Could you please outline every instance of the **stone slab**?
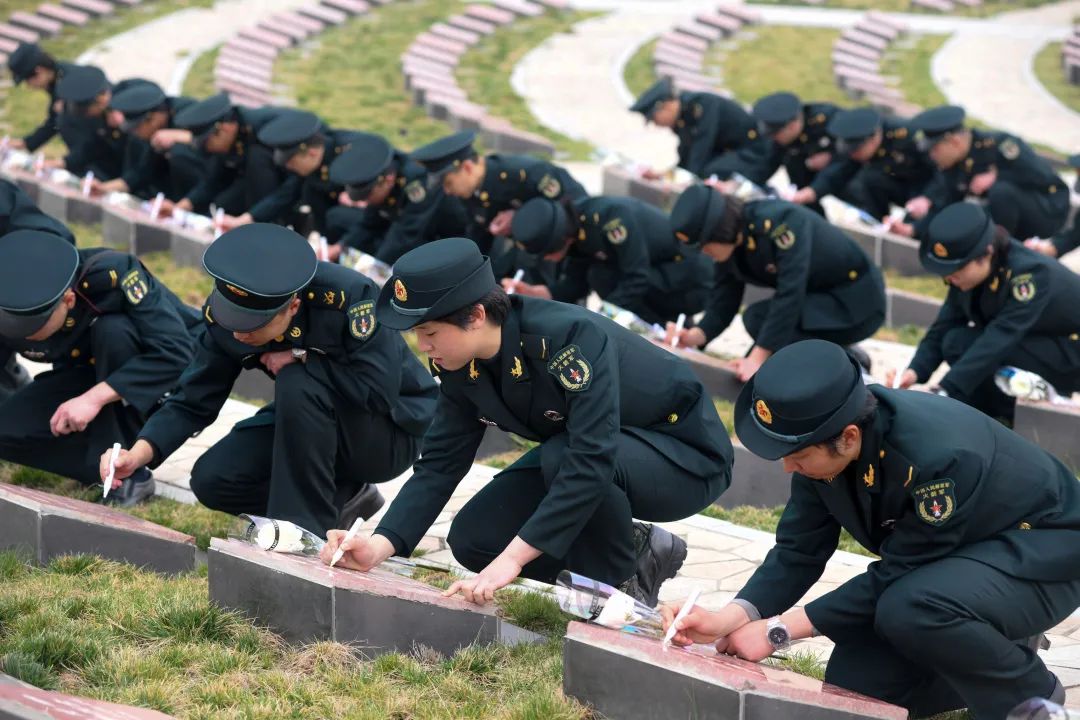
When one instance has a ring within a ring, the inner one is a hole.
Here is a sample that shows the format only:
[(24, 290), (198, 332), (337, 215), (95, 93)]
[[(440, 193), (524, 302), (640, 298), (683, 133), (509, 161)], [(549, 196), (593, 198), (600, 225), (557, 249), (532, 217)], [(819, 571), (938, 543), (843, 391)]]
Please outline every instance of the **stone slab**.
[(15, 25), (21, 26), (48, 36), (54, 35), (60, 32), (64, 25), (58, 21), (44, 16), (23, 11), (16, 11), (9, 16), (9, 21)]
[[(737, 379), (734, 372), (728, 367), (728, 361), (716, 357), (703, 352), (680, 349), (670, 350), (686, 361), (711, 396), (734, 402), (743, 386)], [(665, 349), (671, 349), (664, 345)]]
[(40, 34), (27, 28), (0, 22), (0, 35), (19, 42), (32, 43), (37, 42), (40, 38)]
[(122, 705), (50, 691), (41, 690), (6, 675), (0, 675), (0, 720), (167, 720), (171, 717), (157, 711)]
[[(755, 455), (736, 442), (733, 442), (734, 460), (731, 485), (718, 499), (714, 504), (726, 508), (745, 506), (769, 508), (785, 505), (790, 497), (791, 475), (784, 472), (782, 462), (766, 460)], [(733, 428), (727, 428), (733, 440), (736, 438)]]
[(110, 14), (114, 11), (114, 7), (109, 3), (102, 0), (62, 0), (63, 5), (97, 16), (102, 16)]
[(87, 553), (166, 573), (178, 573), (192, 570), (196, 565), (195, 538), (103, 506), (22, 487), (0, 484), (0, 504), (6, 527), (0, 533), (0, 541), (7, 547), (27, 548), (34, 560), (43, 564), (62, 554)]
[(909, 325), (926, 328), (930, 326), (936, 318), (940, 309), (941, 302), (935, 299), (896, 289), (887, 289), (888, 308), (887, 319), (887, 325), (891, 327), (898, 327)]
[(775, 720), (794, 717), (803, 720), (902, 720), (907, 718), (907, 711), (785, 670), (718, 655), (709, 645), (663, 651), (658, 641), (572, 621), (568, 626), (564, 648), (563, 692), (587, 704), (604, 715), (629, 720), (663, 717), (687, 717), (722, 720)]
[(90, 18), (89, 14), (68, 7), (64, 7), (49, 3), (46, 3), (39, 6), (37, 11), (40, 15), (58, 20), (66, 24), (79, 26), (80, 27), (86, 24)]
[(69, 187), (43, 182), (40, 186), (37, 204), (43, 212), (65, 223), (75, 223), (96, 224), (102, 221), (102, 211), (99, 199), (82, 197), (81, 192)]
[(1021, 401), (1017, 403), (1014, 424), (1015, 431), (1054, 455), (1075, 472), (1080, 465), (1080, 408), (1040, 403)]
[(170, 247), (173, 259), (181, 266), (201, 267), (202, 256), (206, 249), (213, 242), (213, 235), (208, 232), (199, 232), (192, 229), (182, 228), (173, 228), (171, 235)]
[(323, 22), (329, 25), (339, 25), (345, 22), (348, 16), (344, 11), (322, 5), (310, 5), (297, 8), (297, 12), (305, 16), (310, 17)]

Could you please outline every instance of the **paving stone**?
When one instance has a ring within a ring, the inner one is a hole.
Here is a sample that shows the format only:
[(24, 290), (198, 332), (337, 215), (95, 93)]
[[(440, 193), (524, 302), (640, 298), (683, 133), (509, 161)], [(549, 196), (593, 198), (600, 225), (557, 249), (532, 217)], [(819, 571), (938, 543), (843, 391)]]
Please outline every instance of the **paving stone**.
[(167, 720), (171, 717), (157, 711), (122, 705), (40, 689), (21, 682), (7, 675), (0, 675), (0, 719), (9, 720)]
[(318, 20), (330, 25), (339, 25), (345, 22), (348, 18), (348, 14), (341, 10), (323, 5), (311, 5), (297, 8), (298, 13)]
[(38, 41), (40, 37), (39, 33), (24, 27), (20, 27), (4, 23), (0, 23), (0, 35), (19, 42), (33, 43)]
[(262, 43), (281, 50), (286, 49), (293, 45), (293, 39), (287, 36), (259, 28), (244, 28), (238, 33), (237, 37), (249, 40), (253, 42)]
[(348, 13), (351, 15), (360, 15), (368, 12), (370, 8), (369, 4), (360, 0), (323, 0), (322, 4)]
[(62, 0), (64, 5), (71, 7), (77, 10), (85, 12), (95, 16), (102, 16), (110, 14), (114, 11), (114, 7), (109, 3), (102, 0)]
[(466, 15), (497, 26), (507, 25), (511, 23), (516, 19), (514, 13), (489, 5), (474, 4), (466, 7), (465, 12)]
[(495, 29), (495, 25), (467, 15), (462, 14), (450, 17), (446, 20), (448, 24), (483, 35), (487, 35), (493, 33)]
[(23, 11), (18, 11), (10, 14), (9, 21), (14, 25), (21, 26), (46, 36), (54, 35), (58, 33), (62, 30), (63, 26), (61, 22), (44, 16)]
[(718, 720), (774, 720), (795, 717), (814, 720), (853, 720), (857, 718), (906, 719), (906, 710), (851, 693), (785, 670), (718, 655), (710, 645), (663, 651), (658, 641), (575, 622), (568, 626), (564, 648), (563, 691), (607, 716), (628, 720), (663, 717), (714, 718)]
[(472, 45), (478, 42), (481, 34), (456, 27), (443, 23), (435, 23), (429, 28), (429, 32), (461, 42), (468, 45)]
[(87, 553), (167, 573), (180, 573), (194, 569), (196, 562), (196, 545), (193, 537), (103, 506), (22, 487), (0, 484), (0, 507), (5, 520), (0, 540), (6, 546), (27, 548), (35, 560), (43, 564), (62, 554)]
[(80, 27), (86, 24), (90, 18), (89, 14), (72, 8), (64, 7), (49, 3), (44, 3), (37, 8), (38, 14), (47, 17), (56, 19), (66, 24)]

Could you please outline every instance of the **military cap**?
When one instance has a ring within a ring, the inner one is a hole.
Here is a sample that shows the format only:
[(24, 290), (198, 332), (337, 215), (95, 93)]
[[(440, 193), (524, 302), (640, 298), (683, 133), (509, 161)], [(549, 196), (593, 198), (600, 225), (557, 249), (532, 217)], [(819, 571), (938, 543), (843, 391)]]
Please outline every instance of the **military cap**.
[(293, 231), (279, 225), (266, 223), (254, 223), (240, 226), (222, 235), (208, 247), (203, 256), (203, 266), (216, 282), (208, 302), (210, 319), (227, 330), (237, 332), (249, 332), (265, 326), (292, 298), (300, 290), (310, 283), (316, 272), (318, 262), (314, 252), (307, 240)]
[(963, 129), (964, 125), (965, 112), (963, 108), (958, 106), (947, 105), (928, 109), (916, 115), (912, 120), (913, 125), (918, 135), (917, 143), (920, 150), (925, 151), (944, 138), (949, 134)]
[(783, 348), (770, 357), (741, 390), (735, 404), (734, 417), (735, 431), (741, 443), (758, 457), (775, 460), (836, 436), (859, 416), (864, 406), (867, 392), (859, 365), (842, 347), (824, 340), (812, 339), (794, 343)]
[(111, 109), (121, 112), (125, 118), (121, 125), (121, 129), (125, 132), (129, 132), (140, 124), (149, 113), (160, 109), (165, 105), (167, 98), (160, 86), (150, 81), (146, 81), (127, 88), (115, 94), (109, 104)]
[(476, 136), (475, 131), (463, 131), (438, 139), (411, 152), (411, 158), (423, 166), (433, 178), (439, 178), (457, 169), (464, 160), (476, 158), (477, 153), (473, 146)]
[(670, 214), (670, 223), (676, 239), (683, 243), (695, 246), (710, 242), (732, 243), (735, 238), (719, 238), (715, 237), (727, 204), (724, 194), (708, 186), (699, 183), (687, 187), (677, 200)]
[(640, 113), (647, 119), (651, 119), (658, 105), (662, 102), (674, 99), (676, 95), (671, 77), (664, 77), (656, 82), (641, 94), (630, 107), (630, 111)]
[(545, 198), (533, 198), (524, 203), (514, 214), (511, 227), (511, 236), (515, 243), (529, 253), (537, 255), (544, 255), (560, 250), (565, 243), (567, 231), (567, 222), (566, 211), (557, 203)]
[(802, 113), (802, 105), (798, 96), (789, 92), (777, 92), (759, 99), (755, 104), (752, 110), (752, 115), (758, 123), (759, 130), (762, 134), (769, 135), (774, 134)]
[(109, 90), (110, 85), (104, 73), (100, 68), (93, 66), (76, 66), (67, 70), (58, 81), (56, 90), (58, 99), (78, 105), (87, 105), (93, 102), (100, 94)]
[(829, 122), (826, 128), (827, 132), (836, 140), (837, 151), (843, 154), (848, 154), (872, 136), (881, 127), (882, 121), (881, 115), (875, 110), (871, 108), (839, 110)]
[(474, 241), (464, 238), (446, 238), (425, 244), (402, 255), (393, 266), (391, 277), (382, 288), (376, 304), (376, 319), (387, 327), (398, 330), (406, 330), (427, 321), (438, 319), (478, 301), (497, 287), (489, 259), (482, 254)]
[(284, 111), (261, 128), (257, 134), (257, 141), (274, 149), (273, 158), (276, 165), (285, 165), (290, 158), (312, 146), (316, 138), (324, 131), (325, 127), (320, 118), (311, 112), (294, 109)]
[(173, 122), (176, 127), (191, 131), (195, 145), (201, 147), (207, 138), (218, 126), (222, 122), (231, 120), (234, 115), (234, 106), (227, 93), (219, 93), (196, 103), (189, 105), (178, 112), (174, 118)]
[(958, 202), (944, 208), (931, 221), (927, 229), (926, 237), (920, 243), (919, 258), (924, 268), (932, 273), (944, 276), (957, 270), (969, 262), (982, 256), (991, 242), (995, 231), (995, 225), (986, 209), (973, 203)]
[(14, 84), (19, 84), (32, 76), (39, 65), (52, 64), (51, 58), (38, 44), (24, 42), (19, 44), (8, 58), (7, 64), (12, 76)]
[(336, 184), (343, 185), (349, 197), (355, 201), (365, 201), (377, 183), (395, 169), (393, 165), (394, 151), (389, 142), (379, 135), (368, 133), (357, 133), (351, 141), (350, 149), (334, 159), (329, 168), (329, 179)]
[(71, 243), (55, 234), (34, 230), (19, 230), (0, 237), (0, 336), (13, 339), (24, 339), (42, 328), (68, 288), (72, 286), (79, 263), (79, 253)]

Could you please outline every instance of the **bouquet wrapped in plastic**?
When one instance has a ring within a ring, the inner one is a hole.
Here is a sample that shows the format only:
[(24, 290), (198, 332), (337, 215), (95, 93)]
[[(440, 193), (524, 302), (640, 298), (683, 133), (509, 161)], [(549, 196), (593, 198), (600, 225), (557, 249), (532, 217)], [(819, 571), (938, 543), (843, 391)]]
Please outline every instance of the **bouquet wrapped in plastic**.
[(391, 266), (368, 254), (350, 247), (342, 249), (342, 253), (339, 263), (355, 270), (368, 277), (381, 287), (388, 281), (392, 274)]
[(632, 312), (606, 301), (601, 301), (598, 313), (612, 320), (621, 326), (637, 334), (659, 339), (663, 339), (665, 335), (665, 329), (657, 324), (647, 322)]
[(556, 599), (563, 611), (599, 625), (629, 633), (662, 639), (664, 635), (662, 617), (658, 611), (643, 604), (632, 597), (607, 584), (564, 570), (557, 577), (555, 589)]
[(268, 551), (318, 556), (326, 542), (313, 533), (291, 522), (242, 513), (239, 517), (250, 522), (237, 539), (238, 539)]
[(1024, 702), (1016, 707), (1009, 713), (1007, 720), (1080, 720), (1080, 713), (1065, 708), (1048, 700), (1036, 698)]

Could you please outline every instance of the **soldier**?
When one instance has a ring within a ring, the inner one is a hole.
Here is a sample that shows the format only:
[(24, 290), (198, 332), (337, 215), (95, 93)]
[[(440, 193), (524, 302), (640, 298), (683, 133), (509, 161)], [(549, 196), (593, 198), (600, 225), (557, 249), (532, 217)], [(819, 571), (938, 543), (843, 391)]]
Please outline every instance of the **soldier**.
[(38, 127), (22, 138), (12, 139), (10, 143), (13, 148), (22, 149), (31, 153), (35, 152), (58, 133), (58, 118), (63, 110), (63, 102), (57, 97), (57, 87), (60, 76), (73, 65), (59, 62), (46, 52), (37, 44), (24, 42), (19, 44), (8, 58), (7, 63), (15, 86), (25, 82), (29, 88), (46, 92), (50, 96), (45, 119)]
[(188, 97), (168, 97), (156, 83), (142, 81), (113, 94), (109, 104), (110, 112), (122, 115), (122, 119), (114, 116), (113, 122), (119, 120), (120, 130), (129, 135), (129, 142), (124, 162), (124, 171), (122, 177), (106, 181), (95, 181), (94, 188), (98, 193), (125, 192), (146, 198), (162, 192), (166, 199), (173, 201), (181, 200), (202, 178), (206, 170), (207, 158), (190, 145), (177, 144), (160, 151), (151, 146), (150, 139), (160, 130), (173, 127), (175, 115), (194, 101)]
[[(715, 613), (696, 607), (677, 624), (676, 644), (716, 642), (717, 651), (755, 662), (788, 649), (792, 641), (823, 634), (835, 643), (823, 677), (827, 683), (904, 707), (916, 718), (967, 707), (973, 719), (1003, 719), (1015, 705), (1033, 696), (1064, 702), (1065, 690), (1027, 642), (1070, 616), (1080, 603), (1080, 486), (1072, 471), (1048, 453), (971, 408), (947, 398), (863, 385), (858, 368), (837, 345), (810, 339), (779, 351), (741, 391), (735, 407), (735, 427), (741, 444), (760, 458), (783, 459), (785, 471), (792, 472), (791, 495), (778, 525), (775, 547), (730, 604)], [(822, 575), (843, 527), (865, 548), (881, 556), (866, 571), (799, 609), (791, 608)], [(677, 607), (662, 608), (668, 627)]]
[(114, 87), (99, 68), (91, 66), (73, 66), (65, 71), (57, 86), (57, 97), (64, 102), (64, 108), (57, 121), (58, 132), (69, 150), (62, 163), (66, 170), (76, 175), (83, 175), (93, 171), (95, 179), (108, 180), (119, 177), (123, 173), (129, 138), (121, 130), (115, 118), (106, 113), (114, 90), (121, 91), (143, 80), (122, 81)]
[[(471, 498), (454, 519), (447, 539), (456, 559), (479, 576), (453, 584), (448, 591), (480, 604), (491, 600), (494, 592), (520, 576), (551, 583), (563, 567), (621, 587), (642, 601), (654, 606), (661, 583), (674, 576), (686, 556), (686, 543), (658, 527), (634, 522), (633, 518), (665, 522), (686, 517), (709, 505), (730, 483), (733, 450), (708, 393), (682, 360), (605, 318), (577, 306), (505, 294), (498, 286), (489, 263), (472, 241), (460, 238), (431, 242), (402, 256), (380, 295), (375, 313), (380, 323), (396, 330), (411, 329), (441, 380), (437, 412), (414, 471), (370, 538), (356, 537), (345, 546), (344, 566), (365, 571), (392, 555), (410, 555), (470, 467), (488, 424), (540, 443)], [(334, 531), (323, 557), (327, 563), (345, 533)]]
[(159, 130), (150, 141), (157, 147), (171, 147), (177, 143), (189, 143), (211, 158), (205, 175), (176, 205), (180, 210), (206, 212), (211, 204), (231, 215), (239, 215), (276, 190), (284, 180), (284, 170), (274, 163), (272, 149), (257, 140), (257, 132), (282, 112), (278, 107), (250, 108), (233, 104), (226, 93), (222, 93), (185, 107), (173, 117), (176, 130)]
[[(357, 223), (354, 215), (346, 215), (340, 242), (372, 255), (389, 265), (405, 252), (435, 239), (460, 236), (466, 232), (467, 217), (464, 205), (458, 198), (448, 196), (440, 186), (429, 187), (428, 173), (405, 153), (392, 147), (383, 137), (371, 134), (363, 134), (355, 138), (350, 150), (338, 156), (330, 166), (330, 180), (345, 187), (346, 194), (351, 201), (364, 204), (362, 219)], [(344, 209), (334, 208), (328, 212), (328, 223), (333, 225)]]
[(924, 201), (910, 204), (909, 213), (920, 221), (915, 224), (893, 223), (892, 231), (909, 236), (922, 236), (935, 214), (948, 205), (973, 197), (985, 202), (994, 222), (1015, 238), (1050, 237), (1065, 223), (1069, 208), (1069, 194), (1067, 186), (1046, 161), (1038, 156), (1022, 139), (1006, 133), (983, 131), (964, 127), (965, 110), (957, 106), (941, 106), (919, 114), (911, 121), (919, 133), (919, 147), (927, 152), (939, 169)]
[[(681, 345), (702, 347), (726, 329), (741, 307), (747, 283), (777, 289), (771, 298), (750, 304), (743, 312), (742, 321), (755, 343), (746, 358), (736, 361), (735, 369), (740, 380), (747, 382), (768, 357), (790, 343), (813, 337), (849, 346), (871, 336), (884, 323), (886, 303), (882, 274), (856, 242), (816, 213), (792, 203), (770, 199), (745, 203), (701, 184), (689, 187), (679, 198), (671, 214), (672, 229), (679, 240), (698, 247), (722, 268), (700, 326), (682, 330), (677, 337)], [(863, 352), (848, 348), (868, 369), (869, 360)], [(676, 328), (668, 327), (669, 339)]]
[[(349, 149), (355, 131), (329, 129), (317, 115), (302, 110), (287, 109), (261, 129), (257, 135), (258, 141), (272, 148), (274, 162), (288, 172), (287, 178), (276, 190), (239, 216), (226, 215), (224, 225), (226, 229), (253, 222), (263, 223), (290, 220), (298, 232), (305, 236), (314, 231), (336, 240), (336, 232), (328, 232), (327, 211), (338, 204), (343, 187), (329, 179), (329, 167), (335, 158)], [(309, 209), (306, 214), (297, 214), (298, 209), (305, 206)], [(361, 217), (357, 210), (354, 216)]]
[(674, 321), (680, 313), (691, 316), (701, 311), (711, 288), (713, 273), (712, 262), (693, 249), (682, 246), (674, 237), (667, 214), (655, 207), (636, 199), (624, 197), (592, 197), (558, 203), (542, 198), (531, 199), (515, 214), (511, 233), (514, 241), (528, 253), (562, 264), (554, 287), (516, 282), (508, 278), (502, 281), (504, 288), (521, 294), (572, 303), (580, 302), (593, 290), (607, 302), (631, 311), (650, 323)]
[[(341, 266), (317, 262), (309, 243), (296, 233), (279, 225), (249, 224), (222, 235), (204, 252), (203, 265), (216, 284), (203, 310), (205, 326), (194, 360), (181, 379), (179, 389), (147, 423), (130, 449), (120, 452), (115, 474), (122, 479), (146, 465), (155, 467), (191, 437), (214, 421), (242, 369), (260, 367), (275, 380), (274, 402), (243, 422), (199, 458), (192, 470), (191, 489), (205, 506), (233, 514), (250, 513), (292, 521), (318, 534), (377, 512), (383, 501), (374, 484), (395, 478), (412, 464), (435, 407), (436, 385), (397, 332), (381, 328), (373, 315), (377, 288), (368, 278)], [(101, 455), (101, 477), (107, 474), (111, 451)]]
[(800, 204), (810, 204), (829, 194), (847, 194), (860, 207), (875, 217), (884, 218), (889, 212), (891, 203), (902, 206), (917, 198), (923, 198), (934, 175), (934, 167), (928, 157), (917, 146), (914, 131), (909, 121), (892, 118), (883, 119), (877, 111), (869, 108), (838, 111), (826, 128), (833, 139), (838, 157), (819, 173), (809, 186), (798, 190), (790, 200)]
[[(1074, 216), (1071, 227), (1062, 230), (1049, 240), (1036, 237), (1025, 239), (1024, 244), (1028, 247), (1050, 257), (1059, 258), (1080, 246), (1080, 224)], [(1067, 161), (1072, 168), (1080, 171), (1080, 154), (1076, 154), (1069, 157)], [(1074, 182), (1074, 191), (1080, 194), (1080, 174)]]
[(919, 256), (926, 271), (942, 276), (951, 287), (939, 314), (920, 343), (909, 368), (903, 371), (900, 386), (906, 388), (918, 382), (925, 383), (944, 359), (951, 367), (940, 383), (940, 392), (969, 404), (1011, 425), (1016, 402), (996, 388), (993, 377), (1001, 366), (1015, 366), (1037, 373), (1066, 395), (1080, 389), (1080, 278), (1064, 266), (1023, 246), (994, 224), (986, 208), (962, 201), (944, 208), (929, 225), (927, 237), (920, 243)]
[[(770, 159), (773, 149), (769, 140), (759, 135), (756, 122), (737, 102), (712, 93), (702, 92), (677, 93), (670, 78), (663, 78), (640, 95), (630, 109), (643, 115), (647, 121), (672, 130), (678, 137), (678, 166), (703, 179), (715, 175), (724, 180), (736, 171), (759, 185), (764, 185), (776, 168)], [(646, 175), (655, 178), (660, 176), (654, 171)]]
[(75, 238), (68, 227), (41, 211), (32, 200), (14, 183), (0, 178), (0, 237), (16, 230), (36, 230), (53, 233), (75, 246)]
[[(152, 276), (134, 256), (101, 248), (78, 250), (63, 237), (35, 230), (19, 230), (0, 237), (0, 345), (5, 353), (19, 353), (30, 360), (52, 363), (52, 372), (43, 372), (0, 404), (0, 458), (69, 477), (88, 485), (99, 481), (97, 457), (101, 447), (133, 441), (140, 426), (174, 387), (192, 357), (194, 342), (188, 328), (197, 328), (198, 316)], [(153, 494), (154, 484), (149, 472), (142, 470), (121, 484), (108, 500), (128, 507)]]

